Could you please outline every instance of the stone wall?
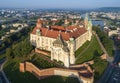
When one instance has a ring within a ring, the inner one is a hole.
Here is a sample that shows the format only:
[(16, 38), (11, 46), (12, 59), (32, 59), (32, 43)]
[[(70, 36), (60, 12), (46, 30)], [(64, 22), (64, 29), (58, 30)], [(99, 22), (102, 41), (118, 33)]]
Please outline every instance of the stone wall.
[(106, 60), (107, 59), (107, 55), (105, 54), (104, 54), (100, 56), (101, 59)]
[(55, 68), (41, 69), (37, 68), (36, 66), (29, 62), (23, 62), (25, 63), (20, 63), (20, 71), (23, 72), (27, 71), (35, 75), (38, 79), (42, 79), (50, 76), (57, 75), (68, 77), (74, 77), (78, 78), (78, 80), (83, 82), (84, 83), (93, 83), (93, 75), (92, 78), (88, 78), (82, 77), (79, 75), (80, 71), (76, 70), (65, 69), (59, 68)]
[(79, 48), (80, 48), (89, 38), (90, 40), (89, 35), (88, 31), (82, 35), (75, 40), (76, 44), (75, 42), (75, 51)]
[(50, 53), (48, 52), (43, 51), (39, 49), (35, 48), (35, 52), (40, 53), (45, 55), (50, 56)]

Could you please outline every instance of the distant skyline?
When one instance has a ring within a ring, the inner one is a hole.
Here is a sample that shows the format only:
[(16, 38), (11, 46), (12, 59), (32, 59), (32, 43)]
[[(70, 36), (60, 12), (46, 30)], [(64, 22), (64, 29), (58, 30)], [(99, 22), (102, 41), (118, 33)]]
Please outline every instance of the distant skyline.
[(107, 7), (120, 7), (120, 0), (0, 0), (0, 8), (88, 8), (86, 9), (92, 8)]

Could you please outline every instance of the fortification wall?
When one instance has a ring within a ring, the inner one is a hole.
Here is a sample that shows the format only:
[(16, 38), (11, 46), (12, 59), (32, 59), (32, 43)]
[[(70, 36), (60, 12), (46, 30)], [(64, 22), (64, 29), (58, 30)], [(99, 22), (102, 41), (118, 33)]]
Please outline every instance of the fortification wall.
[(25, 63), (20, 63), (20, 71), (23, 72), (27, 71), (35, 75), (38, 79), (42, 79), (50, 76), (56, 75), (68, 77), (73, 77), (78, 78), (78, 80), (83, 82), (84, 83), (93, 83), (93, 78), (86, 78), (82, 77), (79, 75), (79, 71), (77, 70), (64, 69), (60, 68), (55, 68), (41, 69), (37, 68), (36, 66), (29, 62), (23, 62)]
[(44, 54), (45, 55), (50, 56), (50, 53), (48, 52), (43, 51), (39, 49), (35, 48), (35, 52), (38, 53)]

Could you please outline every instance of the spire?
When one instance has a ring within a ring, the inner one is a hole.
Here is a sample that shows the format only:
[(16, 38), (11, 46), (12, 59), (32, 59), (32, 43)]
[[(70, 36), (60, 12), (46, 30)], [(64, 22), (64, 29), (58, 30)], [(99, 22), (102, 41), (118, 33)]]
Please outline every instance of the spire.
[(87, 30), (88, 26), (88, 14), (86, 13), (84, 20), (85, 27)]
[(57, 40), (59, 40), (63, 45), (63, 40), (61, 34), (58, 34)]
[(85, 20), (89, 21), (88, 20), (88, 13), (86, 13), (85, 16)]
[(39, 19), (38, 18), (37, 23), (41, 23), (41, 20)]
[(90, 18), (89, 21), (89, 25), (92, 26), (92, 22)]
[(89, 19), (88, 24), (88, 29), (91, 30), (92, 28), (92, 23), (91, 19)]

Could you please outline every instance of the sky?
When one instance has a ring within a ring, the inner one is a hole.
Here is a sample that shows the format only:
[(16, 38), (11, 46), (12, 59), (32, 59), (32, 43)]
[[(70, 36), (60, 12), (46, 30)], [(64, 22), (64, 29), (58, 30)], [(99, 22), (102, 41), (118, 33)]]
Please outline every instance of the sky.
[(92, 8), (107, 7), (120, 7), (120, 0), (0, 0), (0, 8)]

